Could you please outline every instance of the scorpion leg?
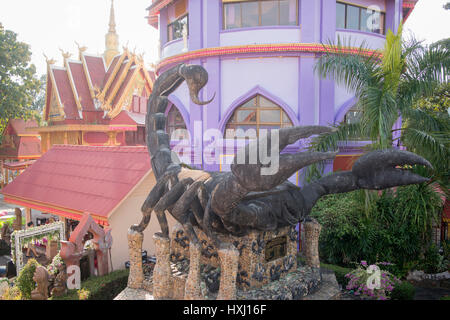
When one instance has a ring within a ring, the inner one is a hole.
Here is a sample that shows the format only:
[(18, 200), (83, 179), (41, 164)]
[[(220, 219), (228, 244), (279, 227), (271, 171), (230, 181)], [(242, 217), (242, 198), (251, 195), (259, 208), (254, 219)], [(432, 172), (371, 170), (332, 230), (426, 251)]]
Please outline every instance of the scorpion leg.
[[(175, 204), (180, 197), (182, 196), (186, 189), (187, 185), (188, 185), (194, 181), (189, 178), (182, 180), (179, 182), (161, 198), (155, 206), (153, 211), (156, 215), (161, 228), (162, 233), (164, 237), (169, 237), (169, 230), (167, 220), (165, 215), (165, 211)], [(175, 216), (173, 217), (183, 224), (183, 217)]]
[(166, 191), (167, 189), (166, 181), (159, 181), (151, 191), (147, 197), (141, 209), (143, 216), (141, 222), (137, 225), (133, 225), (131, 228), (136, 231), (141, 232), (145, 230), (149, 223), (151, 219), (151, 215), (153, 208)]
[[(198, 189), (203, 185), (203, 180), (198, 180), (191, 184), (188, 188), (178, 200), (171, 211), (172, 215), (181, 219), (179, 220), (185, 220), (183, 224), (190, 238), (194, 243), (194, 244), (198, 244), (198, 238), (193, 229), (192, 223), (199, 220), (203, 218), (200, 214), (199, 209), (200, 204), (196, 200), (198, 201), (197, 194)], [(185, 215), (189, 215), (189, 209), (194, 207), (194, 216), (190, 217)], [(183, 219), (181, 217), (187, 217)]]
[(217, 236), (213, 231), (211, 217), (211, 199), (208, 200), (208, 201), (205, 209), (203, 221), (204, 231), (211, 240), (213, 243), (216, 249), (217, 249), (221, 248), (220, 244), (221, 244)]
[(143, 213), (143, 217), (139, 225), (133, 225), (131, 228), (136, 231), (141, 232), (145, 230), (149, 223), (151, 219), (151, 214), (155, 206), (161, 198), (167, 191), (168, 187), (167, 184), (168, 180), (173, 178), (180, 170), (176, 168), (168, 171), (158, 180), (156, 184), (147, 197), (144, 203), (141, 208), (141, 212)]

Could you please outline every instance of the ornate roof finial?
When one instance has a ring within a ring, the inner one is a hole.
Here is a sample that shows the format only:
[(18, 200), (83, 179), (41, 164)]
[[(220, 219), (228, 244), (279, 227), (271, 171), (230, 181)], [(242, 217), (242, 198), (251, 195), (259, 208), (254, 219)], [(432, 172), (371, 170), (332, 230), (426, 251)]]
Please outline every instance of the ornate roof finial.
[(64, 62), (71, 57), (72, 54), (67, 51), (68, 52), (63, 51), (60, 47), (59, 50), (61, 51), (64, 61)]
[(109, 32), (114, 33), (116, 33), (115, 13), (114, 10), (114, 0), (111, 0), (110, 18), (109, 25)]
[(106, 63), (109, 67), (109, 65), (114, 57), (115, 56), (119, 54), (118, 48), (119, 46), (119, 41), (118, 36), (116, 32), (116, 26), (114, 8), (114, 2), (115, 1), (111, 0), (110, 18), (109, 25), (109, 30), (107, 34), (106, 35), (105, 42), (106, 46), (104, 55)]
[(57, 61), (53, 59), (49, 59), (45, 53), (43, 53), (44, 56), (48, 65), (49, 66), (54, 65), (56, 62)]

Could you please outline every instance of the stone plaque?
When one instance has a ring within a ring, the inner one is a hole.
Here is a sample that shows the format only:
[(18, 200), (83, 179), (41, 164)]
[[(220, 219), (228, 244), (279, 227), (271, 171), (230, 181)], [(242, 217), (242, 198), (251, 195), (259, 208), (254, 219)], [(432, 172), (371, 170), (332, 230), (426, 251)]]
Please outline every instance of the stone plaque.
[(265, 258), (266, 262), (272, 261), (286, 256), (287, 254), (287, 236), (281, 236), (283, 237), (278, 237), (268, 241), (266, 244), (265, 249)]

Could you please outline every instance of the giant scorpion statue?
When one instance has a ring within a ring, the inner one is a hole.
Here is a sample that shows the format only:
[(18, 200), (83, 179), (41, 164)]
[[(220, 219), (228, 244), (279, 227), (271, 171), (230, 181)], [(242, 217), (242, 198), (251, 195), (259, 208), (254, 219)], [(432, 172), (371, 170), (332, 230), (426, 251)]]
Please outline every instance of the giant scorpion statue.
[[(170, 149), (170, 139), (165, 131), (166, 125), (165, 111), (168, 105), (168, 96), (186, 81), (192, 101), (199, 105), (205, 105), (212, 101), (201, 102), (198, 97), (199, 92), (208, 82), (208, 74), (202, 66), (181, 64), (166, 71), (156, 80), (149, 101), (146, 119), (147, 143), (153, 169), (157, 182), (142, 207), (143, 218), (139, 225), (131, 226), (135, 231), (142, 232), (150, 222), (151, 215), (156, 215), (164, 237), (169, 237), (169, 230), (165, 213), (170, 213), (183, 227), (192, 244), (197, 245), (199, 241), (195, 232), (194, 225), (202, 229), (219, 249), (225, 245), (217, 239), (218, 233), (244, 236), (251, 229), (265, 231), (295, 224), (307, 217), (318, 199), (327, 194), (342, 193), (360, 189), (371, 189), (378, 190), (392, 187), (425, 182), (426, 178), (413, 173), (405, 168), (414, 165), (431, 166), (429, 162), (414, 153), (394, 149), (369, 152), (356, 161), (351, 171), (339, 172), (324, 177), (302, 188), (290, 183), (287, 179), (300, 169), (317, 162), (332, 159), (336, 156), (336, 152), (315, 152), (309, 151), (292, 154), (279, 154), (279, 169), (275, 174), (269, 175), (262, 174), (263, 165), (259, 158), (255, 164), (240, 164), (234, 159), (230, 172), (208, 172), (201, 170), (193, 170), (181, 165), (176, 155)], [(332, 128), (321, 126), (306, 126), (279, 129), (279, 151), (300, 139), (331, 132)], [(251, 148), (247, 145), (244, 150), (246, 160)]]

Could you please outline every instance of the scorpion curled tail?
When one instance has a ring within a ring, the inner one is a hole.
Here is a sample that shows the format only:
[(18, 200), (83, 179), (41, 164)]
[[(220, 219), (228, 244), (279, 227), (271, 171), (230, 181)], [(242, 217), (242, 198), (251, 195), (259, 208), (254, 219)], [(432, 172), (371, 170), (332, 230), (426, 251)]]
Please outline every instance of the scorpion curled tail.
[(180, 164), (177, 154), (170, 150), (170, 138), (166, 131), (166, 117), (165, 113), (169, 102), (168, 96), (174, 92), (185, 80), (189, 89), (190, 96), (193, 102), (200, 105), (204, 105), (210, 103), (212, 99), (205, 102), (199, 100), (198, 95), (201, 89), (205, 86), (208, 81), (208, 75), (205, 69), (201, 66), (180, 64), (168, 70), (158, 77), (154, 84), (152, 93), (148, 101), (146, 120), (147, 145), (151, 158), (152, 169), (158, 182), (148, 196), (142, 207), (143, 218), (140, 224), (132, 228), (142, 233), (149, 224), (152, 212), (156, 214), (164, 234), (167, 235), (168, 229), (164, 211), (173, 205), (174, 201), (180, 197), (181, 195), (190, 184), (188, 180), (178, 181), (178, 174), (181, 170)]
[(214, 97), (210, 100), (205, 102), (200, 101), (198, 97), (199, 92), (206, 84), (208, 80), (208, 74), (201, 66), (180, 64), (163, 73), (155, 82), (152, 93), (148, 102), (146, 120), (147, 142), (148, 149), (151, 155), (152, 167), (156, 177), (159, 180), (173, 162), (173, 159), (178, 159), (177, 155), (170, 151), (170, 139), (166, 131), (166, 118), (165, 114), (168, 104), (168, 96), (173, 93), (185, 80), (188, 86), (190, 95), (193, 102), (200, 105), (204, 105), (210, 103)]

